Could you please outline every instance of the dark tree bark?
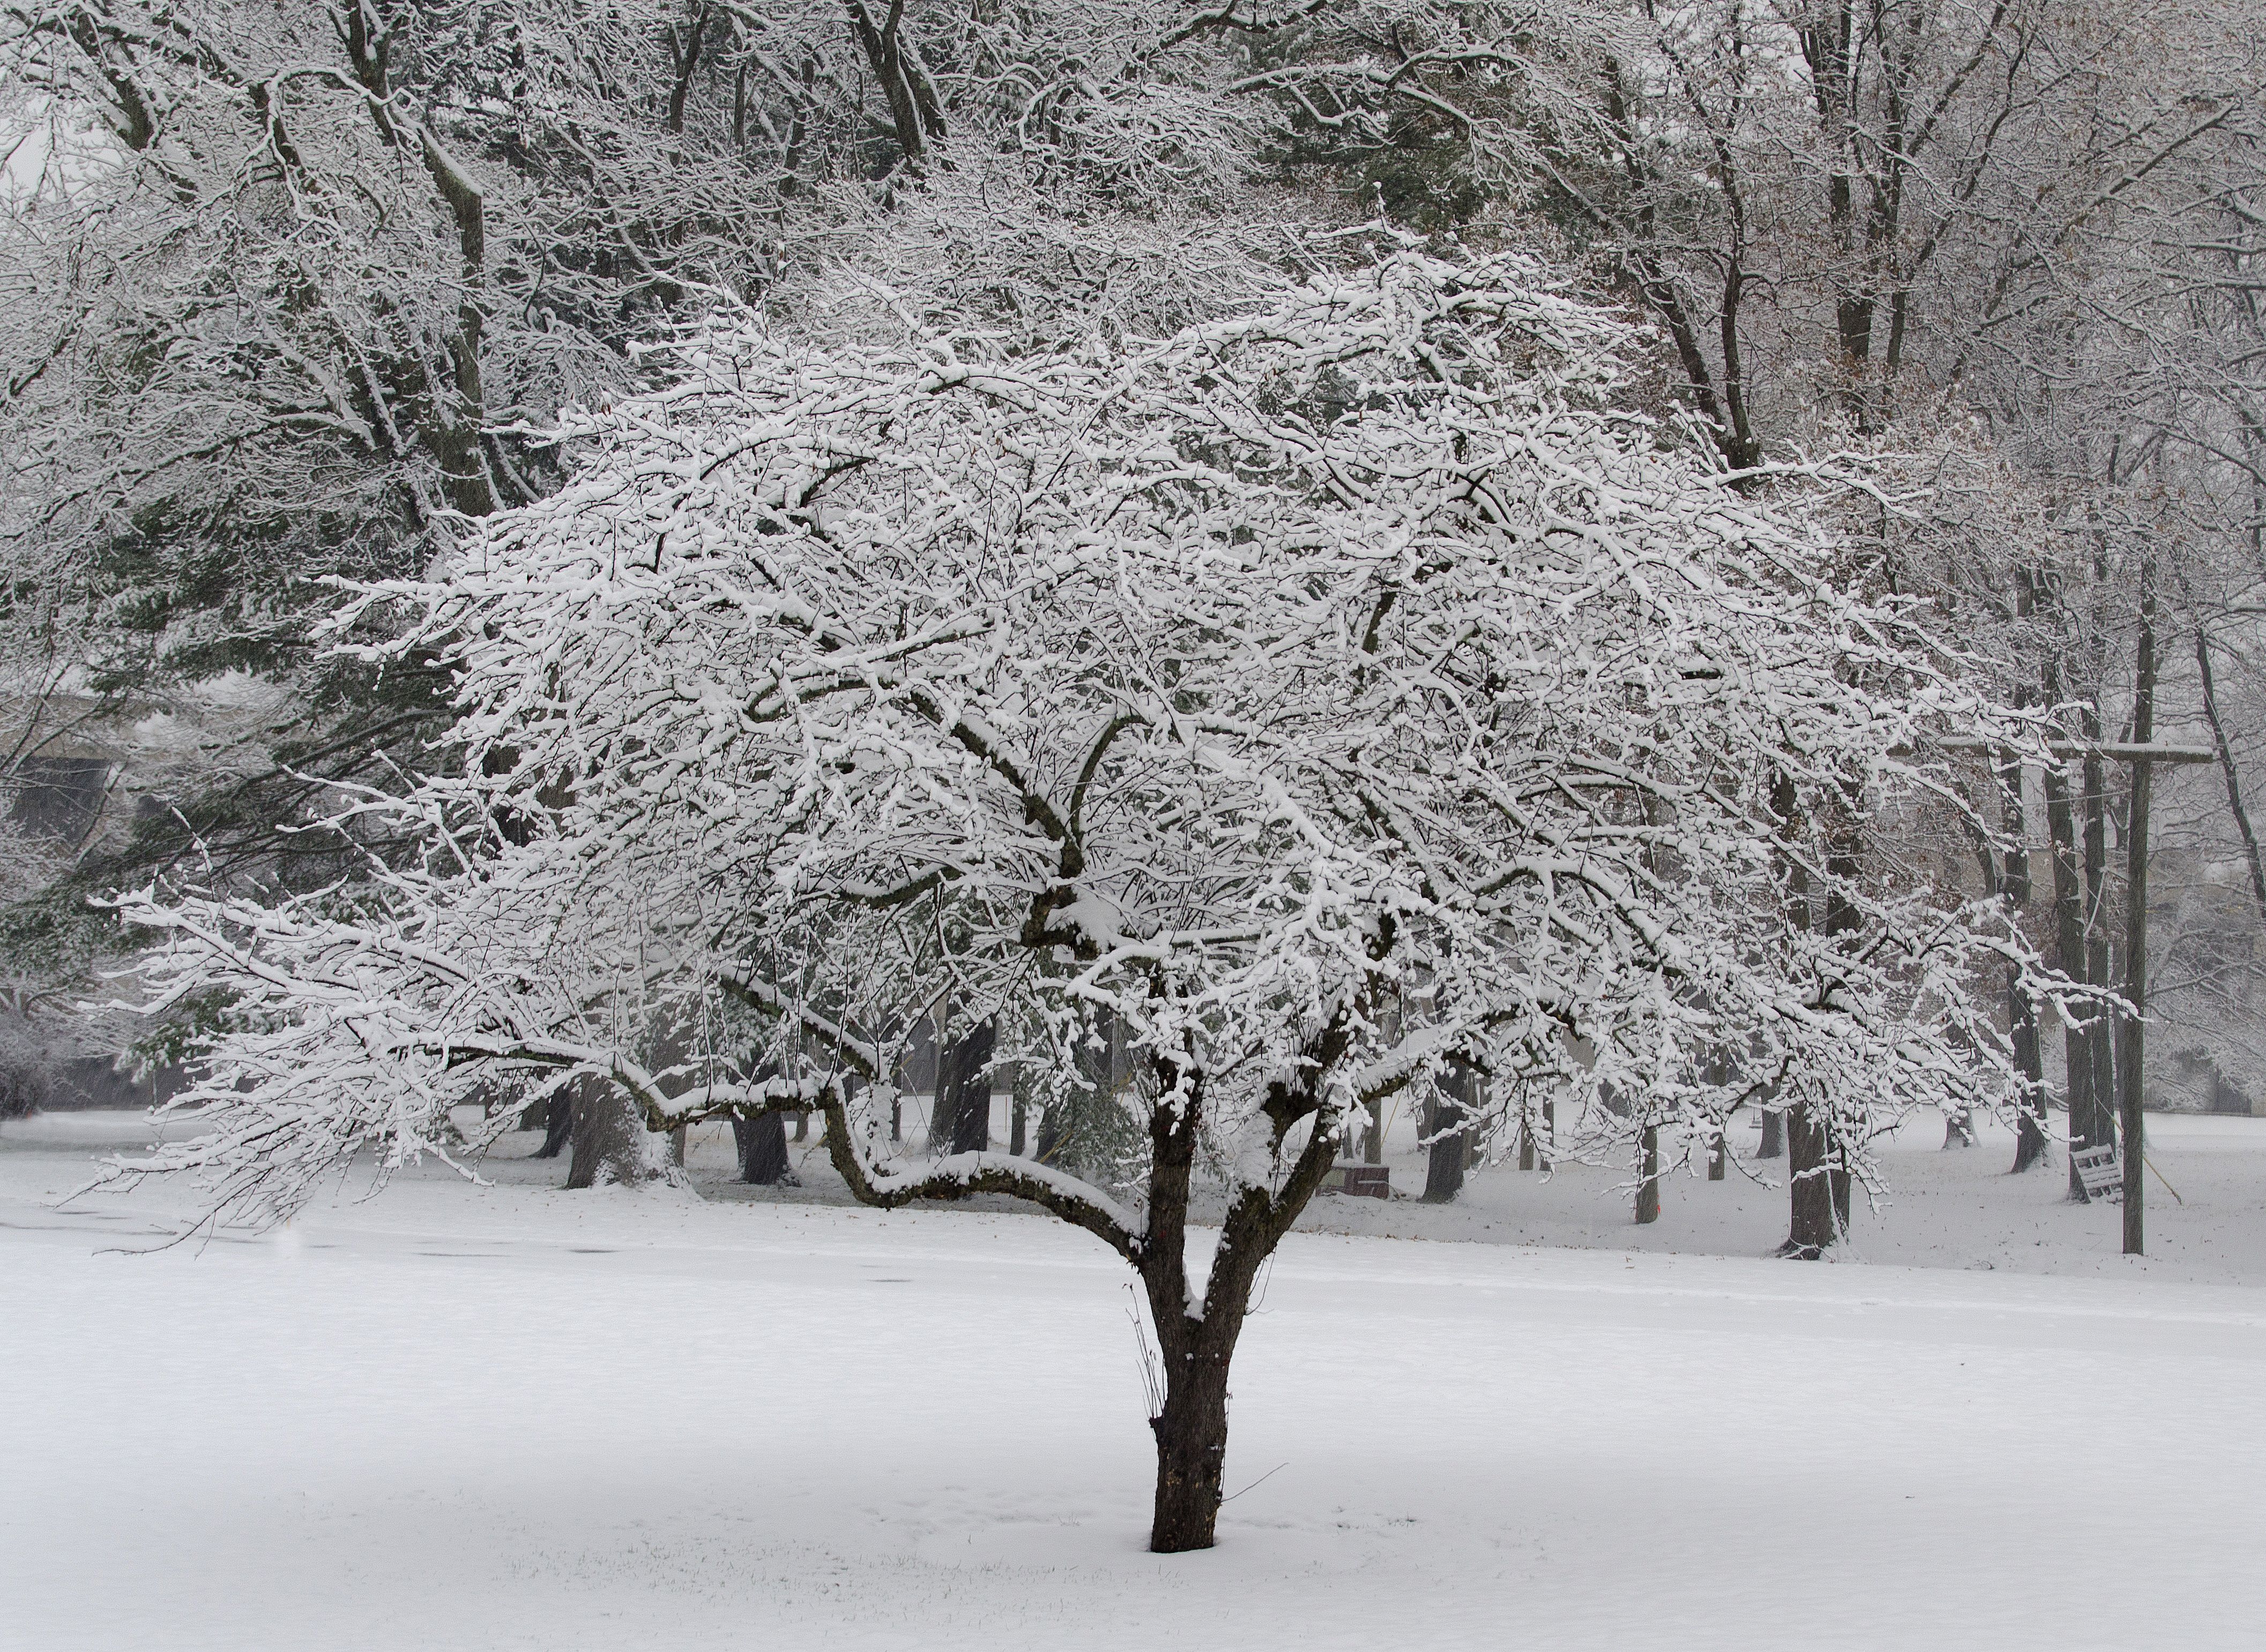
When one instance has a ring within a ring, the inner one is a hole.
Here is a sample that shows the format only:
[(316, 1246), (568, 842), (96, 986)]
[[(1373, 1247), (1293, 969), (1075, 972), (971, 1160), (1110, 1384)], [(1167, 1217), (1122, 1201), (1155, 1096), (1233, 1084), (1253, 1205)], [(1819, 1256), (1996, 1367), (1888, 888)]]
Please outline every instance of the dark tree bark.
[(584, 1078), (570, 1085), (572, 1154), (566, 1186), (569, 1189), (588, 1188), (603, 1180), (625, 1182), (642, 1179), (646, 1169), (642, 1156), (644, 1125), (627, 1099), (602, 1079)]
[(1465, 1129), (1477, 1105), (1478, 1073), (1463, 1064), (1451, 1063), (1439, 1082), (1436, 1098), (1428, 1109), (1425, 1133), (1429, 1138), (1426, 1188), (1421, 1198), (1429, 1204), (1451, 1202), (1459, 1192), (1465, 1177), (1466, 1154)]
[(1648, 1122), (1642, 1129), (1640, 1139), (1640, 1179), (1636, 1192), (1634, 1218), (1637, 1224), (1649, 1224), (1657, 1221), (1660, 1212), (1657, 1125)]
[(1038, 1163), (1053, 1165), (1059, 1161), (1065, 1138), (1064, 1103), (1056, 1102), (1045, 1107), (1042, 1112), (1037, 1129), (1033, 1156)]
[(997, 1041), (996, 1023), (987, 1019), (947, 1046), (939, 1057), (936, 1096), (930, 1135), (932, 1151), (977, 1152), (988, 1150), (991, 1080), (990, 1068)]
[(533, 1157), (539, 1159), (552, 1159), (558, 1157), (569, 1141), (573, 1124), (573, 1106), (566, 1094), (561, 1093), (552, 1097), (547, 1104), (548, 1113), (545, 1126), (545, 1140)]
[(1756, 1157), (1762, 1159), (1770, 1159), (1783, 1156), (1785, 1151), (1784, 1115), (1782, 1110), (1776, 1108), (1764, 1108), (1760, 1114), (1761, 1137)]
[[(2044, 778), (2052, 858), (2057, 967), (2073, 981), (2089, 982), (2082, 866), (2077, 839), (2077, 812), (2064, 771), (2049, 766)], [(2093, 1062), (2090, 1035), (2083, 1027), (2066, 1027), (2065, 1032), (2067, 1126), (2072, 1149), (2085, 1144), (2094, 1115), (2092, 1092)], [(2087, 1197), (2074, 1164), (2068, 1170), (2069, 1196), (2081, 1203)], [(2058, 669), (2048, 666), (2044, 690), (2050, 701), (2058, 694)]]
[[(1199, 1308), (1192, 1312), (1184, 1245), (1197, 1123), (1203, 1103), (1202, 1080), (1159, 1061), (1156, 1078), (1162, 1093), (1181, 1094), (1181, 1104), (1151, 1112), (1147, 1223), (1134, 1259), (1143, 1281), (1163, 1366), (1163, 1394), (1151, 1424), (1159, 1456), (1151, 1547), (1156, 1553), (1181, 1553), (1212, 1546), (1222, 1496), (1230, 1363), (1243, 1326), (1257, 1272), (1317, 1189), (1336, 1157), (1334, 1133), (1316, 1127), (1277, 1191), (1246, 1187), (1228, 1208)], [(1307, 1045), (1308, 1077), (1297, 1090), (1279, 1083), (1271, 1088), (1267, 1109), (1280, 1137), (1303, 1121), (1319, 1119), (1319, 1080), (1342, 1056), (1348, 1039), (1335, 1026)]]
[(1383, 1103), (1381, 1099), (1371, 1099), (1363, 1111), (1363, 1163), (1370, 1165), (1382, 1165), (1384, 1157), (1383, 1122)]
[(786, 1180), (789, 1170), (789, 1153), (783, 1114), (770, 1111), (752, 1119), (734, 1118), (733, 1126), (740, 1161), (742, 1181), (754, 1185), (774, 1186)]
[[(2083, 764), (2084, 786), (2085, 947), (2087, 982), (2105, 987), (2112, 983), (2108, 937), (2106, 820), (2107, 794), (2102, 760), (2097, 748), (2102, 733), (2097, 715), (2088, 705), (2081, 719), (2088, 749)], [(2087, 1108), (2081, 1132), (2075, 1116), (2072, 1121), (2072, 1143), (2081, 1137), (2086, 1145), (2115, 1145), (2116, 1090), (2113, 1016), (2096, 1011), (2086, 1027), (2086, 1050), (2088, 1067)]]
[(2243, 842), (2253, 894), (2262, 917), (2266, 919), (2266, 864), (2240, 787), (2239, 772), (2220, 715), (2209, 645), (2204, 631), (2198, 625), (2195, 640), (2205, 720), (2211, 731), (2231, 811)]
[(1791, 1217), (1789, 1236), (1779, 1254), (1794, 1259), (1817, 1260), (1838, 1239), (1847, 1217), (1847, 1173), (1837, 1164), (1825, 1122), (1805, 1100), (1785, 1111), (1789, 1159)]
[[(2036, 1004), (2022, 988), (2021, 969), (2009, 965), (2006, 976), (2012, 1050), (2026, 1091), (2018, 1106), (2014, 1173), (2024, 1172), (2043, 1160), (2046, 1150), (2045, 1100)], [(1985, 875), (1993, 894), (2001, 895), (2019, 913), (2031, 902), (2033, 886), (2029, 858), (2024, 847), (2028, 829), (2022, 788), (2023, 770), (2019, 757), (2007, 752), (1999, 766), (2002, 829), (2011, 844), (2001, 874), (1987, 848), (1984, 854)], [(2017, 587), (2017, 613), (2027, 618), (2035, 610), (2031, 582), (2026, 578)], [(1970, 1127), (1960, 1129), (1958, 1146), (1976, 1144)], [(2029, 703), (2027, 690), (2016, 690), (2016, 706)], [(1946, 1146), (1955, 1144), (1948, 1129)]]

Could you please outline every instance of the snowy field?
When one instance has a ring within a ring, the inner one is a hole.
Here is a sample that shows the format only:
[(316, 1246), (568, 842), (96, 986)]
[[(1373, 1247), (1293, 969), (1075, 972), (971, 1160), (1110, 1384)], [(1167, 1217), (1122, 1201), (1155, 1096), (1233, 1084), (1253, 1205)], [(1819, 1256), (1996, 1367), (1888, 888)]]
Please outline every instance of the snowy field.
[[(1784, 1225), (1782, 1195), (1737, 1184), (1670, 1183), (1660, 1224), (1636, 1231), (1609, 1176), (1484, 1174), (1456, 1210), (1332, 1200), (1312, 1221), (1407, 1235), (1293, 1234), (1273, 1267), (1239, 1355), (1221, 1546), (1168, 1560), (1143, 1553), (1151, 1466), (1125, 1270), (1095, 1242), (1046, 1218), (993, 1212), (869, 1213), (834, 1205), (815, 1158), (798, 1194), (553, 1191), (559, 1166), (500, 1162), (487, 1190), (420, 1171), (375, 1199), (314, 1210), (287, 1232), (138, 1255), (189, 1202), (178, 1188), (55, 1208), (95, 1152), (147, 1128), (131, 1117), (88, 1114), (0, 1125), (0, 1642), (40, 1652), (181, 1649), (1166, 1648), (2255, 1648), (2266, 1540), (2266, 1121), (2157, 1120), (2157, 1164), (2189, 1202), (2182, 1210), (2152, 1181), (2160, 1254), (2138, 1263), (2116, 1256), (2113, 1212), (2058, 1203), (2053, 1175), (2005, 1181), (2003, 1142), (1949, 1154), (1915, 1137), (1890, 1154), (1897, 1201), (1860, 1219), (1854, 1267), (1760, 1260)], [(721, 1149), (696, 1143), (695, 1180), (720, 1193)]]

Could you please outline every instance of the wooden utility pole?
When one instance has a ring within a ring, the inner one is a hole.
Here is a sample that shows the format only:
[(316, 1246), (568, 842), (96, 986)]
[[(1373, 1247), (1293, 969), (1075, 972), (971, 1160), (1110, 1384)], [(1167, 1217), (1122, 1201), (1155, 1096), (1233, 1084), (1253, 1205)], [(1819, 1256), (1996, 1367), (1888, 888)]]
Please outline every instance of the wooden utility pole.
[[(2126, 823), (2127, 899), (2123, 979), (2119, 992), (2124, 1002), (2116, 1029), (2116, 1098), (2123, 1152), (2123, 1252), (2143, 1254), (2145, 1224), (2144, 1024), (2147, 955), (2147, 864), (2153, 770), (2157, 764), (2211, 764), (2218, 760), (2216, 749), (2155, 743), (2152, 731), (2158, 673), (2155, 630), (2157, 604), (2153, 561), (2142, 568), (2141, 610), (2131, 741), (2050, 743), (2056, 757), (2082, 757), (2090, 771), (2105, 760), (2131, 764), (2132, 778)], [(2072, 848), (2065, 786), (2058, 798), (2050, 775), (2049, 796), (2054, 807), (2058, 911), (2061, 923), (2063, 968), (2068, 968), (2077, 893), (2064, 866)], [(2070, 1078), (2072, 1132), (2087, 1083), (2094, 1088), (2092, 1109), (2096, 1115), (2111, 1105), (2098, 1070), (2080, 1080), (2076, 1041), (2072, 1040)], [(2087, 977), (2095, 985), (2106, 984), (2106, 968), (2087, 968)], [(2092, 930), (2098, 901), (2087, 903), (2083, 925)]]
[[(2153, 762), (2150, 755), (2133, 757), (2126, 831), (2127, 877), (2125, 1013), (2119, 1028), (2119, 1110), (2123, 1147), (2123, 1254), (2143, 1254), (2145, 1138), (2143, 1115), (2144, 1016), (2146, 981), (2147, 859)], [(2140, 569), (2140, 625), (2138, 643), (2132, 731), (2136, 752), (2147, 753), (2151, 741), (2156, 683), (2154, 570), (2153, 560), (2143, 560)]]

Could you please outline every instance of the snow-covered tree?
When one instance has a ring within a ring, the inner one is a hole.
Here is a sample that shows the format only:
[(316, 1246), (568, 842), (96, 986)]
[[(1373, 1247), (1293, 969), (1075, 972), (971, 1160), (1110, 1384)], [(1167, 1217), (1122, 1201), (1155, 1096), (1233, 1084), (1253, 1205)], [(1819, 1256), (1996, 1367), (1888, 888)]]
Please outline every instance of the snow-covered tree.
[[(1228, 1372), (1256, 1272), (1317, 1189), (1363, 1103), (1455, 1066), (1481, 1123), (1544, 1085), (1601, 1153), (1626, 1108), (1704, 1142), (1749, 1100), (1801, 1106), (1862, 1174), (1866, 1137), (1902, 1111), (2007, 1095), (2014, 1078), (1987, 999), (2019, 942), (1848, 837), (1852, 822), (1950, 798), (1939, 747), (2023, 739), (1962, 686), (1914, 613), (1851, 598), (1809, 477), (1723, 471), (1708, 444), (1612, 406), (1631, 331), (1515, 255), (1445, 258), (1389, 241), (1171, 336), (1031, 348), (866, 318), (831, 338), (745, 330), (685, 347), (677, 385), (571, 421), (581, 468), (554, 496), (491, 518), (433, 579), (362, 586), (336, 623), (343, 636), (381, 607), (407, 615), (384, 659), (441, 653), (456, 669), (456, 768), (345, 809), (421, 832), (425, 853), (353, 885), (269, 906), (218, 891), (146, 889), (121, 904), (150, 940), (149, 1007), (204, 1017), (200, 1079), (176, 1104), (208, 1129), (137, 1167), (203, 1172), (221, 1208), (287, 1207), (348, 1158), (451, 1151), (448, 1109), (511, 1089), (497, 1132), (543, 1085), (605, 1083), (633, 1097), (653, 1125), (816, 1107), (844, 1181), (875, 1205), (993, 1192), (1026, 1199), (1092, 1233), (1138, 1272), (1161, 1355), (1154, 1547), (1209, 1546), (1221, 1495)], [(1114, 1183), (991, 1150), (905, 1158), (888, 1130), (903, 1038), (934, 1013), (995, 1031), (994, 1056), (1039, 1085), (1082, 1085), (1100, 1028), (1129, 1054), (1134, 1173)], [(1224, 1210), (1209, 1271), (1192, 1278), (1185, 1247), (1192, 1196), (1210, 1187)], [(662, 1027), (678, 1059), (641, 1062)]]

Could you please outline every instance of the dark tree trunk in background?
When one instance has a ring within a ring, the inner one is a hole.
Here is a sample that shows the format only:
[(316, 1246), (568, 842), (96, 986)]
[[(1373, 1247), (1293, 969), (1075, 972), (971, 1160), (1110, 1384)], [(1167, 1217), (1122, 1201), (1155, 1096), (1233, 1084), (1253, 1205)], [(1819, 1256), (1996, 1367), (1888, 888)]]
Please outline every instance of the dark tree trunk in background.
[(1784, 1155), (1784, 1116), (1781, 1109), (1765, 1108), (1761, 1111), (1761, 1138), (1756, 1157), (1764, 1159), (1774, 1159)]
[(2013, 1172), (2025, 1172), (2045, 1159), (2047, 1144), (2046, 1105), (2040, 1031), (2035, 1003), (2020, 987), (2019, 971), (2009, 968), (2008, 991), (2014, 1059), (2027, 1091), (2018, 1112), (2016, 1147)]
[[(1785, 1111), (1789, 1160), (1790, 1232), (1779, 1254), (1797, 1259), (1816, 1260), (1846, 1232), (1849, 1217), (1850, 1188), (1846, 1159), (1840, 1144), (1831, 1140), (1826, 1114), (1816, 1104), (1804, 1099)], [(1856, 823), (1860, 813), (1853, 799), (1846, 810), (1829, 824), (1827, 868), (1832, 880), (1824, 895), (1824, 932), (1828, 937), (1851, 935), (1860, 928), (1861, 918), (1845, 890), (1856, 878), (1861, 845)], [(1811, 905), (1807, 881), (1798, 874), (1791, 881), (1797, 895), (1797, 926), (1808, 927)]]
[(1657, 1221), (1660, 1210), (1658, 1176), (1658, 1132), (1656, 1124), (1647, 1123), (1642, 1129), (1640, 1140), (1640, 1180), (1636, 1192), (1634, 1218), (1637, 1224), (1648, 1224)]
[[(1728, 1135), (1731, 1115), (1728, 1113), (1716, 1129), (1708, 1144), (1706, 1179), (1714, 1181), (1724, 1180), (1727, 1173)], [(1708, 1063), (1707, 1076), (1710, 1083), (1719, 1086), (1728, 1086), (1732, 1080), (1734, 1067), (1728, 1052), (1720, 1050)]]
[(1369, 1165), (1380, 1165), (1383, 1161), (1383, 1100), (1379, 1098), (1372, 1098), (1366, 1103), (1363, 1160)]
[(1817, 1260), (1837, 1239), (1836, 1205), (1826, 1129), (1822, 1119), (1814, 1118), (1809, 1103), (1800, 1103), (1786, 1110), (1785, 1120), (1788, 1147), (1791, 1217), (1789, 1236), (1780, 1249), (1781, 1255), (1805, 1260)]
[(1430, 1107), (1425, 1134), (1431, 1138), (1428, 1150), (1427, 1179), (1422, 1202), (1438, 1204), (1452, 1201), (1461, 1189), (1466, 1172), (1466, 1144), (1463, 1128), (1476, 1111), (1478, 1079), (1476, 1071), (1462, 1063), (1451, 1063), (1439, 1080), (1435, 1099)]
[(579, 1078), (570, 1087), (573, 1119), (571, 1129), (572, 1153), (566, 1187), (571, 1189), (587, 1188), (606, 1181), (626, 1182), (640, 1180), (646, 1172), (642, 1154), (643, 1122), (627, 1099), (600, 1078)]
[(1028, 1081), (1027, 1076), (1027, 1063), (1018, 1063), (1013, 1069), (1010, 1088), (1009, 1151), (1012, 1155), (1020, 1157), (1025, 1155), (1027, 1141)]
[(789, 1152), (783, 1114), (772, 1112), (751, 1119), (734, 1118), (733, 1126), (742, 1181), (754, 1185), (771, 1186), (779, 1184), (788, 1176)]
[[(2083, 872), (2077, 843), (2076, 812), (2063, 771), (2050, 766), (2044, 778), (2052, 855), (2057, 966), (2063, 973), (2079, 983), (2089, 981), (2085, 939)], [(2072, 1147), (2081, 1146), (2092, 1115), (2092, 1059), (2089, 1035), (2082, 1027), (2066, 1027), (2064, 1033), (2068, 1129)], [(2069, 1196), (2081, 1202), (2087, 1198), (2074, 1164), (2068, 1170)], [(2058, 694), (2059, 675), (2050, 669), (2046, 686), (2049, 697)]]
[(564, 1093), (552, 1097), (548, 1103), (548, 1115), (545, 1126), (545, 1140), (533, 1157), (548, 1159), (558, 1157), (569, 1141), (573, 1125), (573, 1106)]
[[(2087, 981), (2099, 987), (2111, 984), (2106, 900), (2107, 850), (2106, 838), (2107, 799), (2102, 759), (2090, 749), (2084, 763), (2084, 855), (2087, 888), (2085, 949)], [(2088, 1145), (2115, 1145), (2116, 1088), (2113, 1042), (2115, 1019), (2112, 1012), (2096, 1012), (2086, 1030), (2087, 1107), (2082, 1123), (2072, 1116), (2072, 1138)], [(2082, 721), (2088, 743), (2102, 737), (2098, 718), (2088, 710)]]
[(996, 1023), (987, 1019), (947, 1046), (939, 1061), (937, 1088), (930, 1136), (931, 1152), (977, 1152), (988, 1150), (990, 1103), (990, 1064), (997, 1042)]
[[(2027, 1170), (2043, 1159), (2047, 1140), (2043, 1069), (2036, 1004), (2022, 988), (2021, 969), (2010, 966), (2006, 973), (2012, 1052), (2027, 1091), (2018, 1105), (2014, 1173)], [(1999, 768), (2002, 830), (2012, 844), (1992, 893), (2001, 894), (2020, 915), (2028, 905), (2034, 894), (2031, 863), (2025, 845), (2028, 830), (2023, 792), (2023, 768), (2017, 755), (2005, 752)], [(2036, 597), (2033, 580), (2026, 574), (2017, 584), (2017, 613), (2025, 618), (2035, 612)], [(2029, 691), (2018, 686), (2014, 701), (2018, 708), (2031, 703)], [(1986, 877), (1992, 874), (1991, 853), (1984, 852)], [(1961, 1145), (1975, 1144), (1971, 1127)]]

